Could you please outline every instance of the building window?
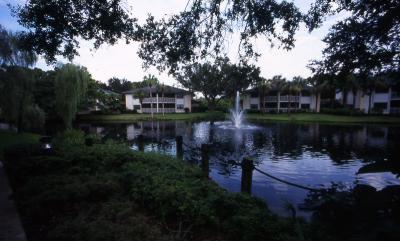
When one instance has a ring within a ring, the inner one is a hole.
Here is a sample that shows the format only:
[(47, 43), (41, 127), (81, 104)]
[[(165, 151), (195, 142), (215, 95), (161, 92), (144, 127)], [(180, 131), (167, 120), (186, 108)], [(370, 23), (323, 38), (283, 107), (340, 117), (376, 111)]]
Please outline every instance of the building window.
[(266, 108), (277, 108), (277, 102), (266, 102), (265, 105)]
[(391, 103), (390, 107), (391, 105), (391, 107), (400, 108), (400, 100), (392, 100)]
[(250, 109), (255, 110), (259, 109), (258, 108), (258, 104), (251, 104), (250, 107)]
[(139, 105), (133, 105), (133, 109), (136, 110), (140, 110), (141, 108), (141, 106)]
[(176, 98), (183, 98), (183, 94), (176, 94)]
[(288, 102), (281, 102), (280, 104), (280, 108), (288, 108)]
[(183, 110), (184, 109), (184, 105), (182, 104), (177, 104), (176, 107), (178, 110)]
[(384, 103), (374, 103), (374, 108), (377, 109), (384, 110), (382, 109), (387, 109), (387, 103), (383, 102)]
[(310, 109), (310, 104), (301, 104), (301, 109)]

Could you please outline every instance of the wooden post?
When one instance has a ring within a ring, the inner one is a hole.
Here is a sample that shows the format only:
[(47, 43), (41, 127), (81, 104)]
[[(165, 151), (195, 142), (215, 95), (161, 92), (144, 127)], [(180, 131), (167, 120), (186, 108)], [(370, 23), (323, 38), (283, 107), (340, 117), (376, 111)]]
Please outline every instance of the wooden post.
[(144, 149), (144, 140), (143, 135), (139, 135), (137, 139), (138, 141), (138, 147), (139, 151), (142, 151), (143, 153)]
[(178, 159), (183, 159), (183, 140), (182, 136), (176, 136), (176, 155)]
[(203, 174), (205, 177), (209, 178), (209, 152), (208, 154), (209, 145), (207, 144), (202, 144), (201, 147), (201, 166)]
[(241, 187), (241, 191), (246, 193), (251, 194), (252, 184), (252, 180), (253, 164), (253, 160), (249, 158), (243, 158), (242, 164), (242, 168)]

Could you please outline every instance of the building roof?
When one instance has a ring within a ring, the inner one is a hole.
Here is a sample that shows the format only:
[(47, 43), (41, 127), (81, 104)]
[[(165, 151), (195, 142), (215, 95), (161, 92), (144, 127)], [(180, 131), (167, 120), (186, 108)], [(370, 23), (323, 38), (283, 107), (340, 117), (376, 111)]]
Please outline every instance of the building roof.
[[(250, 93), (259, 93), (260, 90), (259, 87), (254, 87), (252, 88), (244, 91), (244, 93), (252, 94)], [(272, 86), (266, 90), (269, 91), (279, 91), (284, 92), (285, 90), (280, 89), (275, 86)], [(313, 87), (311, 86), (305, 86), (303, 87), (302, 87), (301, 91), (312, 91), (313, 89)]]
[(150, 87), (138, 88), (123, 92), (122, 94), (134, 94), (140, 92), (138, 91), (142, 91), (145, 93), (162, 93), (162, 92), (166, 94), (191, 94), (191, 92), (183, 89), (177, 88), (172, 86), (164, 85), (158, 85), (160, 86)]

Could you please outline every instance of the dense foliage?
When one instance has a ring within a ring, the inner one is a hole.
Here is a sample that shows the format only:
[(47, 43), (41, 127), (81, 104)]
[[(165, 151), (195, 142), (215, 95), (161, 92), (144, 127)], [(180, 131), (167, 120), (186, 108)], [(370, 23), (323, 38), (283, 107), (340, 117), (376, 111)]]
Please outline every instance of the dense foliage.
[(76, 113), (78, 109), (78, 105), (82, 102), (86, 95), (88, 83), (91, 78), (89, 73), (86, 68), (78, 66), (71, 64), (65, 64), (59, 68), (56, 72), (55, 81), (55, 101), (57, 112), (62, 119), (66, 128), (70, 128), (75, 117)]
[(19, 19), (19, 24), (30, 30), (24, 34), (24, 41), (26, 49), (33, 49), (37, 54), (44, 55), (48, 62), (56, 63), (56, 55), (61, 55), (71, 60), (74, 56), (78, 54), (77, 50), (79, 47), (79, 39), (90, 40), (94, 40), (94, 45), (97, 49), (102, 43), (115, 44), (120, 38), (125, 38), (128, 42), (133, 39), (137, 32), (136, 19), (130, 17), (129, 8), (122, 0), (104, 0), (100, 1), (84, 0), (60, 0), (56, 1), (40, 0), (31, 0), (23, 4), (13, 8), (13, 12)]
[(33, 93), (35, 86), (35, 81), (32, 74), (32, 70), (26, 68), (14, 66), (4, 67), (0, 72), (0, 116), (7, 122), (16, 126), (18, 132), (25, 130), (41, 130), (44, 124), (45, 114), (41, 108), (35, 103)]
[(239, 64), (232, 64), (226, 57), (221, 59), (217, 59), (213, 64), (208, 62), (203, 64), (197, 63), (184, 67), (183, 71), (175, 74), (179, 83), (185, 87), (192, 91), (201, 93), (208, 103), (210, 109), (213, 110), (216, 106), (222, 97), (234, 97), (236, 94), (236, 90), (242, 92), (252, 85), (254, 85), (261, 79), (260, 74), (260, 68), (245, 63)]
[(31, 146), (14, 146), (5, 151), (5, 163), (23, 219), (30, 240), (206, 240), (297, 240), (299, 235), (293, 227), (294, 223), (290, 220), (279, 218), (271, 214), (263, 202), (247, 195), (227, 193), (210, 180), (203, 178), (200, 169), (193, 167), (173, 158), (149, 153), (134, 152), (124, 145), (112, 143), (98, 144), (96, 140), (94, 146), (86, 146), (83, 134), (78, 131), (70, 131), (56, 138), (53, 151), (44, 151)]
[(78, 54), (77, 50), (79, 46), (78, 37), (87, 40), (94, 40), (94, 46), (98, 47), (104, 43), (114, 44), (118, 39), (123, 38), (128, 41), (132, 40), (142, 42), (139, 55), (144, 61), (146, 66), (152, 65), (162, 69), (169, 69), (172, 73), (183, 64), (193, 63), (204, 58), (223, 56), (226, 51), (224, 44), (233, 36), (239, 39), (238, 50), (241, 59), (258, 56), (253, 47), (253, 40), (262, 36), (272, 45), (276, 44), (290, 50), (295, 42), (294, 35), (303, 21), (311, 25), (315, 18), (307, 18), (293, 3), (286, 1), (272, 1), (251, 0), (229, 1), (205, 0), (188, 0), (186, 8), (181, 12), (164, 19), (157, 20), (150, 15), (143, 26), (139, 26), (135, 18), (131, 16), (128, 4), (121, 0), (87, 1), (67, 0), (57, 1), (31, 0), (13, 9), (14, 13), (19, 19), (20, 24), (29, 30), (25, 35), (25, 46), (39, 54), (43, 54), (49, 62), (54, 62), (57, 55), (62, 55), (70, 59)]
[(345, 75), (349, 73), (353, 73), (362, 74), (364, 77), (381, 73), (394, 72), (399, 72), (400, 64), (400, 36), (399, 32), (400, 22), (399, 11), (400, 13), (400, 5), (399, 1), (391, 0), (378, 1), (374, 0), (337, 1), (327, 0), (317, 0), (310, 12), (317, 17), (325, 14), (323, 13), (334, 13), (342, 11), (350, 12), (350, 16), (332, 26), (329, 33), (323, 41), (328, 45), (323, 51), (323, 60), (314, 63), (319, 67), (319, 72)]

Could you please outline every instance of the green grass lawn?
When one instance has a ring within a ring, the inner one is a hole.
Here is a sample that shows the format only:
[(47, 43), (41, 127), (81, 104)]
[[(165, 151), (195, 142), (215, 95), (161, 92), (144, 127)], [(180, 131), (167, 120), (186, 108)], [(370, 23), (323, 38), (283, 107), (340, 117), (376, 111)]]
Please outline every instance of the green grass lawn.
[[(336, 123), (340, 124), (351, 123), (358, 124), (365, 123), (388, 124), (400, 124), (400, 117), (386, 116), (349, 116), (326, 114), (302, 113), (293, 113), (291, 114), (246, 114), (246, 119), (251, 121), (264, 122), (276, 121), (293, 122), (306, 122), (329, 123)], [(228, 113), (218, 112), (207, 112), (205, 113), (173, 114), (155, 114), (153, 120), (185, 120), (189, 121), (202, 120), (211, 120), (228, 119)], [(81, 121), (98, 122), (127, 122), (148, 120), (152, 120), (151, 115), (149, 114), (121, 114), (119, 115), (82, 115), (77, 119)]]
[(10, 145), (17, 144), (23, 144), (36, 143), (39, 141), (40, 135), (31, 133), (24, 133), (18, 134), (13, 132), (7, 131), (2, 131), (1, 129), (0, 134), (0, 160), (3, 156), (3, 152), (4, 148)]
[(363, 123), (390, 124), (400, 124), (400, 117), (386, 116), (349, 116), (326, 114), (302, 113), (293, 113), (291, 114), (249, 114), (245, 117), (249, 120), (254, 121), (275, 121), (298, 122), (310, 122), (339, 124), (350, 123), (359, 124)]
[(158, 114), (154, 114), (154, 116), (152, 119), (151, 114), (130, 114), (108, 115), (84, 115), (78, 116), (78, 120), (82, 121), (105, 122), (130, 122), (134, 121), (153, 120), (205, 120), (220, 119), (224, 119), (226, 114), (222, 112), (207, 112), (203, 113), (182, 113), (164, 114), (166, 115)]

